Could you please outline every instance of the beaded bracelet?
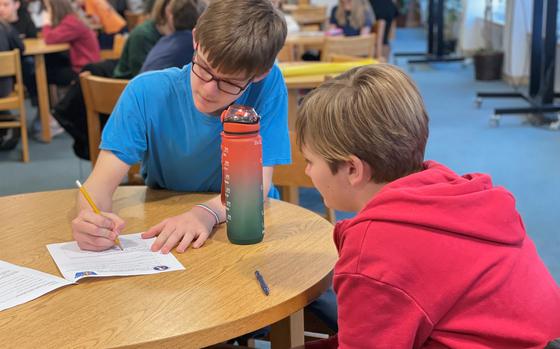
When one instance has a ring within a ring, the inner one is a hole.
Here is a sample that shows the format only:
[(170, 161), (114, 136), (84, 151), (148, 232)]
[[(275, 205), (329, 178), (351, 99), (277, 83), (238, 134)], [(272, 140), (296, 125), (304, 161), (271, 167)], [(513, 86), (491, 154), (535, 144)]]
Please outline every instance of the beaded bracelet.
[(219, 225), (220, 223), (219, 217), (217, 213), (209, 207), (207, 205), (203, 204), (198, 204), (194, 206), (197, 207), (199, 207), (205, 210), (211, 214), (215, 219), (215, 225)]

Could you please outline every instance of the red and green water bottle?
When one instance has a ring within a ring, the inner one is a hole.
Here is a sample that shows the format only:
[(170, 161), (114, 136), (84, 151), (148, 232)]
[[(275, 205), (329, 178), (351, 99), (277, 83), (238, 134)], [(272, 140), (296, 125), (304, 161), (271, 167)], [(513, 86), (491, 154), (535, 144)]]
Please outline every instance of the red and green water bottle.
[(254, 244), (262, 241), (264, 233), (263, 189), (262, 166), (262, 141), (259, 131), (259, 124), (260, 118), (253, 108), (240, 105), (232, 105), (222, 113), (221, 120), (223, 124), (222, 141), (222, 202), (226, 207), (227, 234), (229, 241), (235, 244)]

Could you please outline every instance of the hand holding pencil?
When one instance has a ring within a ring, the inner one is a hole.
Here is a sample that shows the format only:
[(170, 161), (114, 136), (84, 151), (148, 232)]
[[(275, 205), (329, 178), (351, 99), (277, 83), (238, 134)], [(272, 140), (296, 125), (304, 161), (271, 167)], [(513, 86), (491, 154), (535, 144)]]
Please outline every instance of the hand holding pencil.
[(114, 214), (109, 212), (101, 212), (85, 188), (78, 180), (76, 183), (80, 189), (82, 196), (92, 209), (82, 209), (79, 214), (72, 222), (73, 235), (80, 248), (86, 250), (99, 251), (108, 249), (116, 245), (123, 249), (117, 237), (124, 226), (124, 222), (121, 218)]

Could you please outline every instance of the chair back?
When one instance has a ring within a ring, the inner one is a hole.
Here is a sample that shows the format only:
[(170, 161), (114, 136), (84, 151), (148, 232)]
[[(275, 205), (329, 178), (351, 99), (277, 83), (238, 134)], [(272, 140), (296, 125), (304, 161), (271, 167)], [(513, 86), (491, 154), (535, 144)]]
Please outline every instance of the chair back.
[(327, 19), (327, 6), (304, 5), (300, 5), (293, 9), (291, 13), (296, 22), (298, 23), (302, 31), (314, 31), (321, 30), (321, 27), (326, 23)]
[[(274, 167), (273, 178), (272, 180), (273, 184), (279, 187), (282, 195), (282, 199), (295, 204), (299, 204), (298, 192), (298, 188), (302, 187), (307, 188), (314, 188), (313, 182), (311, 180), (305, 173), (305, 171), (307, 164), (304, 157), (296, 143), (296, 137), (294, 132), (290, 132), (290, 136), (292, 159), (292, 163), (288, 165), (279, 165)], [(335, 223), (335, 217), (334, 210), (326, 208), (326, 217), (331, 223)]]
[[(17, 79), (18, 68), (20, 64), (19, 56), (16, 56), (17, 53), (18, 55), (20, 50), (16, 49), (11, 51), (4, 51), (0, 52), (0, 77), (16, 77)], [(16, 57), (17, 59), (13, 58)]]
[(90, 158), (94, 166), (99, 154), (99, 148), (101, 132), (100, 119), (99, 114), (111, 114), (122, 92), (128, 83), (128, 80), (115, 79), (102, 77), (94, 76), (89, 72), (84, 72), (80, 74), (80, 81), (87, 113), (87, 120)]
[(13, 50), (0, 52), (0, 78), (14, 78), (14, 89), (12, 93), (7, 96), (0, 97), (0, 111), (18, 110), (19, 114), (14, 116), (18, 120), (0, 120), (0, 129), (9, 128), (19, 128), (21, 133), (22, 147), (22, 158), (23, 162), (29, 162), (29, 154), (27, 132), (25, 107), (24, 102), (24, 89), (20, 57), (20, 52), (17, 48)]
[(128, 37), (128, 36), (121, 34), (116, 34), (114, 37), (113, 42), (113, 46), (111, 50), (101, 50), (100, 54), (102, 60), (113, 59), (119, 59), (121, 55), (124, 48), (125, 43)]
[(364, 35), (348, 37), (337, 36), (333, 37), (326, 37), (323, 49), (321, 55), (321, 61), (328, 62), (332, 61), (331, 55), (346, 55), (351, 54), (352, 56), (368, 58), (374, 58), (375, 42), (376, 34), (370, 34), (368, 35)]

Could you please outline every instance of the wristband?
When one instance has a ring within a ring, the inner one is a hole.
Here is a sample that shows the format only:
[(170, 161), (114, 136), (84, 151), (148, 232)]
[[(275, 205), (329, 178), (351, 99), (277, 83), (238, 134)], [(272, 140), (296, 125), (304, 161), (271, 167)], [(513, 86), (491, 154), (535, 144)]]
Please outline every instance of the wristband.
[(199, 207), (205, 210), (211, 214), (215, 219), (215, 225), (219, 225), (220, 223), (219, 217), (217, 213), (205, 204), (198, 204), (194, 206), (197, 207)]

